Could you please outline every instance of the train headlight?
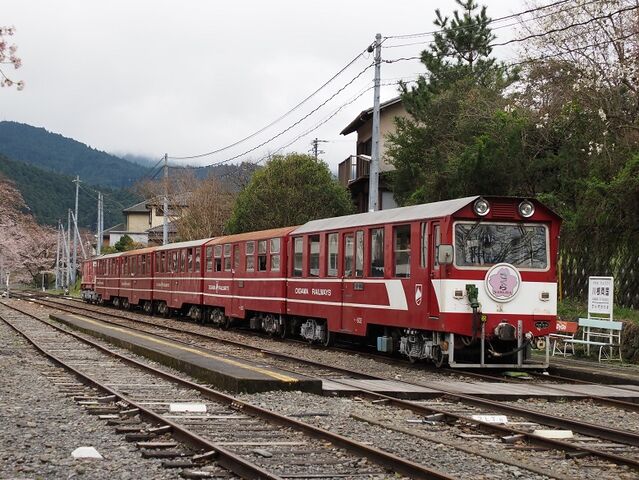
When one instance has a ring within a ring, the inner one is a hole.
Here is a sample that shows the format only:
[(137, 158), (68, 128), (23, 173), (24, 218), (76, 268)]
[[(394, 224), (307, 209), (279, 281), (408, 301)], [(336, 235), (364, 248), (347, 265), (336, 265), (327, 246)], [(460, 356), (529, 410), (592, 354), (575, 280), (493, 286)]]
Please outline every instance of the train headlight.
[(534, 206), (530, 201), (526, 200), (523, 200), (519, 205), (519, 212), (522, 217), (527, 218), (531, 217), (534, 214), (535, 210)]
[(475, 213), (479, 216), (484, 216), (488, 214), (490, 210), (490, 206), (487, 200), (483, 199), (484, 198), (479, 198), (474, 202), (473, 209)]

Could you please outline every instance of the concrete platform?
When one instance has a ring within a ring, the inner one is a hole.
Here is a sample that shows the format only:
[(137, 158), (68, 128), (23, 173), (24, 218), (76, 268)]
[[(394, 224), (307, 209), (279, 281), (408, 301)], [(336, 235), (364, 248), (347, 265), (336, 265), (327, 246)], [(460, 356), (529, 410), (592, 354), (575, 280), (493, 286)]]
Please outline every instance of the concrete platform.
[(497, 400), (513, 400), (529, 398), (543, 398), (551, 400), (560, 398), (577, 400), (589, 396), (607, 397), (639, 403), (639, 389), (632, 385), (585, 385), (544, 383), (515, 384), (499, 382), (463, 382), (459, 381), (441, 382), (432, 382), (424, 386), (419, 386), (397, 381), (392, 381), (361, 379), (341, 379), (323, 380), (323, 391), (325, 395), (350, 395), (355, 394), (360, 390), (367, 390), (400, 398), (419, 399), (428, 399), (443, 396), (442, 389), (452, 393), (467, 394)]
[(73, 328), (121, 347), (197, 378), (217, 388), (221, 388), (234, 393), (244, 392), (251, 393), (275, 390), (296, 390), (321, 394), (321, 381), (227, 355), (216, 353), (176, 341), (171, 341), (152, 334), (144, 333), (73, 314), (51, 314), (50, 318), (65, 324)]

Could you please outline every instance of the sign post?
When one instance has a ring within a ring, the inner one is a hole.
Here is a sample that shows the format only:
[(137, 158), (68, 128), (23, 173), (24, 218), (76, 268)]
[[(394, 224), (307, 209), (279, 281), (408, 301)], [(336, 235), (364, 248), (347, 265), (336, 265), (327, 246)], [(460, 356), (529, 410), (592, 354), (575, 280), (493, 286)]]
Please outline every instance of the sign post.
[(588, 318), (602, 318), (602, 316), (607, 316), (609, 320), (613, 321), (613, 305), (614, 277), (600, 277), (592, 276), (589, 277), (588, 300)]

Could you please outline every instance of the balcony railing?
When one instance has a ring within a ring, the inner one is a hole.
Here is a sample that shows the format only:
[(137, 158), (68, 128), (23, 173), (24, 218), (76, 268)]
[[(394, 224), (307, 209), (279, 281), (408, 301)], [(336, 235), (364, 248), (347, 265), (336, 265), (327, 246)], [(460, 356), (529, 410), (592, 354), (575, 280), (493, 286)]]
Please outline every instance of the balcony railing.
[(352, 155), (339, 164), (338, 169), (338, 178), (341, 185), (347, 188), (349, 184), (362, 178), (368, 178), (370, 171), (370, 157), (362, 155)]

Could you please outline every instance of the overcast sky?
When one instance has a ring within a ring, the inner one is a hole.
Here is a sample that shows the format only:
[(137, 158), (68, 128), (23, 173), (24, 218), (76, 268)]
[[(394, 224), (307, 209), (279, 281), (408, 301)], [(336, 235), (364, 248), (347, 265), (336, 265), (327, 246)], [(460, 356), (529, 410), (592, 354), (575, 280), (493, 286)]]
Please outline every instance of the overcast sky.
[[(448, 14), (456, 7), (453, 0), (390, 1), (326, 0), (319, 2), (284, 0), (229, 2), (169, 0), (54, 0), (3, 0), (3, 24), (18, 29), (13, 39), (24, 66), (18, 70), (6, 69), (14, 80), (25, 80), (25, 90), (1, 89), (0, 119), (33, 124), (115, 154), (129, 153), (158, 158), (167, 151), (171, 157), (197, 154), (224, 147), (268, 125), (319, 87), (373, 41), (376, 31), (386, 36), (432, 31), (435, 7)], [(343, 138), (338, 133), (362, 110), (372, 106), (373, 92), (369, 90), (311, 133), (281, 151), (309, 151), (312, 138), (324, 139), (322, 158), (335, 170), (338, 163), (354, 152), (355, 134)], [(373, 60), (368, 56), (360, 59), (310, 101), (261, 134), (222, 153), (181, 164), (206, 165), (241, 154), (288, 128), (345, 85)], [(256, 160), (278, 149), (321, 123), (372, 84), (372, 67), (341, 93), (297, 126), (237, 161)], [(382, 65), (382, 83), (414, 78), (424, 67), (416, 60)], [(389, 48), (394, 45), (427, 41), (430, 37), (386, 40), (382, 54), (385, 60), (418, 55), (426, 44)], [(524, 0), (485, 0), (489, 16), (496, 18), (526, 9)], [(503, 21), (495, 32), (502, 41), (517, 34)], [(497, 56), (508, 61), (516, 54), (507, 47), (494, 51)], [(396, 96), (396, 87), (386, 85), (382, 90), (382, 101)]]

